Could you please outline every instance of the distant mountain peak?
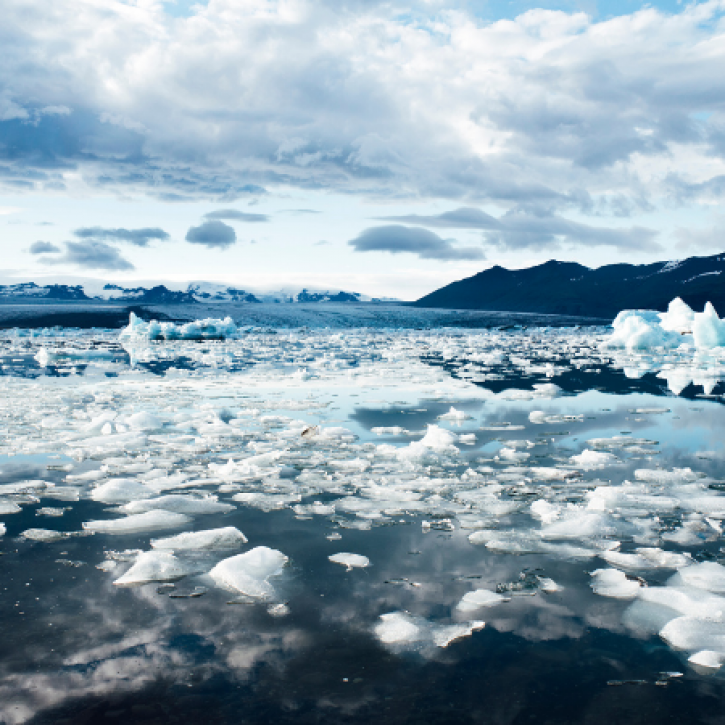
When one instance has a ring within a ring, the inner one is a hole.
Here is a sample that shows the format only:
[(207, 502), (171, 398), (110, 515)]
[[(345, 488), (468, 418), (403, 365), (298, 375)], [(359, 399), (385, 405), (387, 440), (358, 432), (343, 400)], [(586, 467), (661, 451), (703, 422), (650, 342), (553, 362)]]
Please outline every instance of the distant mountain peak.
[(670, 300), (678, 296), (695, 309), (701, 309), (710, 300), (721, 313), (725, 312), (725, 279), (721, 276), (725, 269), (725, 253), (709, 257), (697, 257), (638, 265), (619, 263), (593, 269), (578, 263), (553, 260), (525, 269), (509, 270), (498, 265), (468, 278), (450, 284), (416, 301), (413, 305), (419, 307), (580, 315), (605, 318), (612, 317), (623, 309), (647, 309), (666, 310)]

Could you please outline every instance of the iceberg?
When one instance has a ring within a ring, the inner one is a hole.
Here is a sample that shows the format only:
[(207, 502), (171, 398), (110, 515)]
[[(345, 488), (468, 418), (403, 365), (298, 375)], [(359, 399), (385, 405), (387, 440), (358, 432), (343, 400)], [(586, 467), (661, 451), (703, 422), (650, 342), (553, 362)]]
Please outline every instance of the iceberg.
[(268, 579), (281, 573), (284, 566), (288, 561), (288, 557), (281, 552), (264, 546), (259, 546), (247, 552), (224, 559), (209, 572), (212, 579), (221, 587), (253, 598), (268, 599), (273, 597), (275, 593), (274, 588)]
[(617, 315), (612, 324), (613, 332), (602, 344), (603, 349), (624, 349), (629, 352), (657, 349), (671, 349), (679, 347), (683, 343), (693, 343), (698, 350), (705, 350), (725, 346), (725, 320), (720, 319), (713, 305), (707, 301), (703, 313), (695, 313), (682, 299), (678, 297), (670, 301), (667, 312), (661, 313), (651, 310), (624, 310)]
[(696, 313), (694, 316), (693, 329), (693, 336), (696, 348), (701, 349), (708, 349), (725, 346), (725, 320), (720, 319), (715, 309), (709, 301), (705, 306), (703, 313)]
[(119, 338), (123, 340), (212, 340), (225, 339), (237, 334), (237, 327), (231, 317), (220, 319), (209, 318), (178, 325), (171, 322), (160, 322), (156, 320), (145, 322), (131, 312), (128, 326), (121, 331)]

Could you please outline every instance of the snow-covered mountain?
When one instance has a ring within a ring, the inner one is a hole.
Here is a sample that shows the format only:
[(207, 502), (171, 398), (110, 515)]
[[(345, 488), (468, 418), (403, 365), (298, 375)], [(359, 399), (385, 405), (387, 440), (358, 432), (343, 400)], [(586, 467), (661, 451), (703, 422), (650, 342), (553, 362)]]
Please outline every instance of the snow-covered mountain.
[(192, 282), (182, 289), (169, 288), (166, 284), (151, 284), (147, 286), (125, 287), (118, 284), (101, 282), (97, 280), (80, 280), (79, 284), (57, 283), (41, 285), (34, 282), (0, 285), (0, 302), (37, 300), (42, 301), (107, 301), (130, 302), (138, 304), (185, 304), (201, 302), (206, 303), (312, 303), (339, 302), (352, 303), (394, 301), (389, 298), (377, 299), (355, 292), (336, 289), (292, 288), (270, 291), (262, 291), (254, 289), (242, 289), (221, 284), (200, 281)]

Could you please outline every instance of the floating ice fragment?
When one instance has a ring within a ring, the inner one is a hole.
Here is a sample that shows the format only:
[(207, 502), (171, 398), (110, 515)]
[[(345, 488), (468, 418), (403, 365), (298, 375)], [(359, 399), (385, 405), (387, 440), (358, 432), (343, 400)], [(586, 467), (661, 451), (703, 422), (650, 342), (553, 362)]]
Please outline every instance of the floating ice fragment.
[(660, 636), (670, 645), (678, 649), (693, 651), (709, 649), (725, 655), (725, 623), (721, 622), (703, 621), (697, 618), (688, 616), (682, 616), (671, 620), (660, 630)]
[(173, 581), (181, 578), (187, 574), (186, 570), (175, 556), (169, 552), (148, 551), (141, 554), (131, 568), (122, 576), (112, 583), (117, 586), (134, 586), (156, 581)]
[(637, 580), (628, 579), (624, 573), (615, 569), (599, 569), (590, 573), (593, 579), (590, 585), (594, 592), (600, 595), (610, 597), (622, 599), (630, 599), (636, 597), (640, 591), (641, 583)]
[(678, 614), (694, 617), (700, 620), (715, 621), (721, 622), (725, 620), (725, 598), (712, 593), (691, 587), (683, 586), (673, 586), (672, 578), (667, 586), (643, 588), (638, 595), (644, 601), (669, 608)]
[(328, 559), (332, 562), (346, 566), (347, 571), (352, 571), (353, 568), (364, 568), (370, 565), (369, 559), (365, 556), (351, 553), (340, 553), (329, 556)]
[(456, 606), (457, 610), (464, 612), (474, 611), (480, 608), (495, 606), (510, 599), (501, 594), (484, 589), (477, 589), (465, 594)]
[(156, 491), (148, 486), (134, 479), (126, 478), (121, 478), (117, 479), (112, 479), (107, 482), (96, 487), (91, 493), (91, 498), (96, 501), (107, 504), (123, 504), (140, 499), (146, 499), (155, 495)]
[(544, 499), (538, 499), (531, 504), (530, 509), (531, 515), (545, 524), (551, 524), (559, 518), (561, 511), (560, 506), (552, 504)]
[(138, 514), (157, 509), (185, 514), (204, 514), (225, 513), (236, 508), (231, 504), (220, 502), (212, 495), (201, 497), (179, 494), (170, 494), (156, 498), (130, 502), (121, 507), (123, 511), (132, 514)]
[(132, 415), (125, 419), (125, 423), (134, 430), (147, 431), (153, 431), (163, 428), (163, 422), (156, 416), (146, 411), (142, 411)]
[(632, 570), (642, 570), (664, 568), (680, 569), (692, 565), (692, 560), (689, 554), (665, 551), (658, 548), (639, 548), (633, 553), (624, 553), (617, 551), (607, 551), (600, 554), (601, 558), (616, 567)]
[(131, 515), (118, 519), (89, 521), (82, 524), (84, 530), (94, 533), (121, 534), (137, 533), (146, 531), (177, 527), (189, 523), (192, 519), (184, 514), (161, 510), (152, 510), (144, 513)]
[(460, 423), (467, 419), (471, 419), (471, 416), (462, 411), (455, 409), (455, 407), (451, 406), (450, 410), (446, 413), (438, 416), (439, 419), (442, 420)]
[(247, 542), (247, 538), (234, 526), (191, 532), (187, 532), (166, 538), (151, 540), (151, 545), (154, 549), (183, 551), (218, 550), (236, 548)]
[(503, 447), (498, 452), (498, 457), (499, 459), (517, 463), (521, 463), (530, 458), (530, 453), (523, 451), (519, 451), (513, 448)]
[(387, 435), (391, 436), (408, 435), (411, 433), (408, 430), (400, 426), (389, 426), (387, 427), (375, 427), (371, 428), (371, 432), (378, 436)]
[(709, 562), (705, 561), (688, 567), (679, 571), (677, 575), (678, 579), (690, 586), (707, 591), (725, 594), (725, 567), (715, 562)]
[(23, 538), (34, 541), (48, 543), (52, 543), (67, 537), (67, 533), (56, 531), (36, 528), (32, 528), (24, 531), (19, 535)]
[(6, 515), (18, 513), (22, 511), (22, 508), (18, 504), (13, 501), (0, 501), (0, 515)]
[(6, 528), (5, 524), (0, 522), (0, 536), (6, 535), (5, 534), (7, 529)]
[(610, 453), (602, 451), (594, 451), (586, 448), (582, 453), (570, 457), (571, 463), (586, 470), (594, 470), (604, 468), (619, 462), (616, 456)]
[(265, 599), (274, 597), (275, 591), (268, 579), (281, 573), (284, 566), (288, 561), (288, 557), (281, 552), (264, 546), (260, 546), (241, 554), (224, 559), (209, 572), (212, 579), (220, 586), (229, 590), (238, 592), (249, 597)]
[(704, 475), (693, 471), (689, 468), (676, 468), (671, 471), (667, 471), (659, 469), (639, 469), (635, 470), (634, 475), (637, 480), (652, 483), (669, 484), (682, 484), (696, 481)]
[(711, 650), (700, 650), (688, 658), (688, 660), (691, 664), (709, 669), (719, 669), (722, 665), (723, 660), (725, 657), (722, 653)]

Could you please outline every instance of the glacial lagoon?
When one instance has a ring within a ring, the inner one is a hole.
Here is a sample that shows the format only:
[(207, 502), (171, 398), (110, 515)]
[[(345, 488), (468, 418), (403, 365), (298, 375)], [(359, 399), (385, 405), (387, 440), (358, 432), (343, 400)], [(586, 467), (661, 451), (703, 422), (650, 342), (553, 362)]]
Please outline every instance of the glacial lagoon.
[(636, 351), (606, 348), (606, 328), (414, 329), (335, 329), (251, 327), (226, 340), (124, 341), (112, 330), (5, 331), (0, 338), (0, 565), (2, 572), (0, 667), (0, 723), (186, 722), (257, 723), (610, 723), (721, 722), (725, 682), (719, 666), (725, 659), (725, 450), (725, 351), (688, 347)]

